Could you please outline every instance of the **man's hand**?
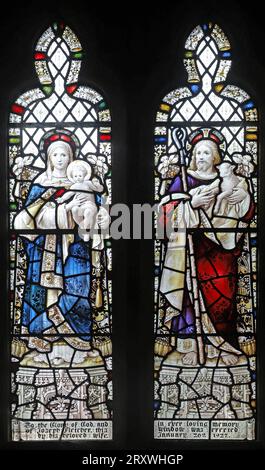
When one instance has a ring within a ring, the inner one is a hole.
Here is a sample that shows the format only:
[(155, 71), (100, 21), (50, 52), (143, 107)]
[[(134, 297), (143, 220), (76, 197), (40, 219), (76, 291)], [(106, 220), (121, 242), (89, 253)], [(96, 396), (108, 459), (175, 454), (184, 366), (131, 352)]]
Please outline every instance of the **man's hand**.
[(231, 204), (235, 204), (239, 203), (245, 199), (248, 195), (248, 192), (246, 191), (242, 188), (234, 188), (232, 194), (227, 198), (229, 203)]
[(195, 208), (206, 206), (208, 206), (213, 202), (215, 195), (213, 190), (211, 189), (206, 189), (202, 192), (193, 196), (191, 202), (192, 207)]

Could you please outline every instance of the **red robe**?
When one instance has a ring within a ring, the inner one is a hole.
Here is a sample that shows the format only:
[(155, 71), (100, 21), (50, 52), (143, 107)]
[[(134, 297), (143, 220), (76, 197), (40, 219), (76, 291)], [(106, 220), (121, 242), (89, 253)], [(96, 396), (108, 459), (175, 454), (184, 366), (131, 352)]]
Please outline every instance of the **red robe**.
[[(236, 323), (237, 325), (237, 308), (236, 304), (237, 282), (237, 275), (238, 271), (237, 260), (242, 251), (243, 237), (240, 240), (235, 248), (231, 250), (224, 249), (222, 246), (216, 244), (202, 233), (194, 231), (193, 239), (198, 281), (201, 292), (203, 296), (207, 312), (216, 330), (217, 334), (221, 336), (233, 346), (238, 348)], [(182, 314), (174, 318), (172, 322), (172, 330), (180, 337), (195, 336), (195, 317), (193, 307), (190, 300), (187, 287), (185, 287), (184, 293)], [(160, 222), (168, 224), (171, 223), (172, 212), (178, 203), (177, 201), (165, 205), (164, 212), (160, 218)], [(211, 184), (213, 180), (200, 180), (188, 175), (188, 190), (201, 185)], [(181, 178), (177, 176), (171, 186), (168, 192), (183, 192)], [(250, 222), (254, 214), (254, 205), (252, 202), (248, 211), (241, 221)]]

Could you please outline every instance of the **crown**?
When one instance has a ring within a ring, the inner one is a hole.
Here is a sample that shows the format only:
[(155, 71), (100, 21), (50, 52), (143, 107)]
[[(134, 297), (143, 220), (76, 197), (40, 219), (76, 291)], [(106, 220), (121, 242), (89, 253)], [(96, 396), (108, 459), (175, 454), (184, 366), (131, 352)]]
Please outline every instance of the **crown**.
[(76, 159), (79, 152), (80, 144), (78, 139), (71, 131), (64, 129), (62, 130), (58, 129), (54, 129), (49, 131), (44, 135), (40, 144), (40, 150), (41, 154), (45, 157), (47, 149), (49, 145), (55, 142), (64, 142), (69, 144), (75, 154)]
[(226, 148), (226, 142), (224, 136), (217, 130), (213, 128), (202, 128), (196, 130), (189, 135), (187, 145), (187, 149), (190, 150), (196, 144), (200, 141), (206, 140), (210, 140), (217, 144), (219, 148), (222, 152), (225, 152)]

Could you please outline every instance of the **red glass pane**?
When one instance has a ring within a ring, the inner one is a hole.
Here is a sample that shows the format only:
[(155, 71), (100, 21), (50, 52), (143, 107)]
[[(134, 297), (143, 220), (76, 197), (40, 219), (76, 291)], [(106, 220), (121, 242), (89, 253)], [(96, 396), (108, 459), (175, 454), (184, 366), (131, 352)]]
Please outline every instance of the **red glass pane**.
[(66, 87), (66, 89), (69, 94), (73, 94), (76, 90), (77, 89), (77, 85), (70, 85)]
[(40, 52), (36, 52), (34, 55), (35, 60), (41, 60), (46, 59), (46, 54)]
[(100, 140), (103, 141), (110, 141), (111, 139), (111, 135), (107, 134), (104, 134), (100, 135)]
[(19, 114), (23, 114), (25, 112), (25, 108), (19, 105), (15, 104), (14, 103), (11, 107), (11, 111), (14, 113)]

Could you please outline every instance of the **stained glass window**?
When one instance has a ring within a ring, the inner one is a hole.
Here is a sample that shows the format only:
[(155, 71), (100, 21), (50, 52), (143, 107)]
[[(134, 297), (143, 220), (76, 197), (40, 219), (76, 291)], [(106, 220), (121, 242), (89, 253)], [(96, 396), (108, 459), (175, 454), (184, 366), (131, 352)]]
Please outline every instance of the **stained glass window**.
[(66, 24), (54, 23), (42, 34), (35, 47), (34, 60), (39, 86), (25, 92), (12, 104), (9, 119), (9, 152), (10, 170), (9, 187), (10, 209), (10, 306), (12, 337), (12, 426), (12, 440), (103, 440), (112, 438), (111, 325), (111, 241), (103, 231), (109, 224), (109, 216), (106, 207), (111, 201), (111, 121), (109, 107), (101, 94), (89, 86), (78, 84), (78, 77), (84, 52), (76, 34)]
[(197, 26), (185, 41), (184, 62), (188, 77), (186, 86), (170, 91), (162, 100), (157, 113), (154, 134), (155, 182), (155, 200), (160, 205), (155, 223), (157, 234), (154, 248), (155, 268), (155, 355), (154, 359), (155, 381), (155, 439), (206, 439), (255, 440), (255, 398), (256, 382), (255, 357), (256, 291), (256, 218), (257, 189), (258, 118), (257, 107), (247, 92), (226, 80), (232, 63), (231, 44), (219, 25), (210, 23)]

